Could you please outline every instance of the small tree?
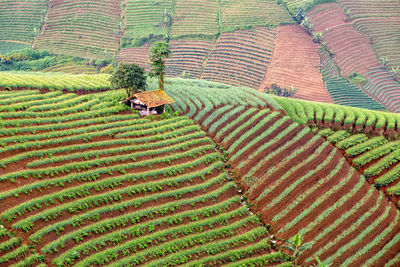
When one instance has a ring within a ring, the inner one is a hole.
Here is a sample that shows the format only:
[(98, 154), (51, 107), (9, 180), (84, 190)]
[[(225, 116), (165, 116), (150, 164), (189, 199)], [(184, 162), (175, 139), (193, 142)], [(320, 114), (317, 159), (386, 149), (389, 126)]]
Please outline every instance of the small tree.
[(310, 249), (312, 245), (312, 242), (304, 243), (303, 242), (303, 235), (301, 234), (296, 234), (293, 238), (292, 240), (285, 240), (283, 241), (287, 244), (279, 247), (285, 248), (292, 252), (292, 254), (294, 266), (297, 266), (298, 258), (302, 251), (303, 252), (305, 250)]
[(116, 70), (113, 74), (111, 78), (111, 84), (113, 88), (125, 88), (127, 97), (131, 96), (135, 93), (139, 91), (145, 91), (147, 87), (146, 77), (144, 69), (140, 67), (135, 64), (125, 64), (121, 62), (118, 66)]
[(163, 42), (158, 42), (154, 43), (150, 50), (149, 54), (149, 58), (152, 68), (150, 72), (150, 76), (153, 77), (158, 77), (159, 85), (159, 89), (164, 90), (164, 78), (166, 66), (165, 65), (165, 59), (170, 57), (171, 52), (169, 49), (169, 45), (167, 42), (161, 41)]

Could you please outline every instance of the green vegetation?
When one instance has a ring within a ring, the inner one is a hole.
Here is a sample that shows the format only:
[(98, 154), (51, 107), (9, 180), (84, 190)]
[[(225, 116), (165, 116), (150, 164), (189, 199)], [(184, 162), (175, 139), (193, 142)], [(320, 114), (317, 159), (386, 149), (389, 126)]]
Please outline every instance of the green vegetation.
[(126, 96), (129, 97), (136, 93), (140, 91), (145, 91), (147, 87), (146, 78), (144, 71), (144, 69), (140, 67), (135, 64), (125, 64), (121, 62), (118, 65), (118, 67), (112, 75), (111, 78), (111, 86), (114, 88), (125, 88), (126, 92)]
[(312, 244), (312, 242), (303, 243), (303, 234), (300, 233), (295, 235), (292, 240), (285, 240), (283, 241), (287, 244), (286, 245), (282, 245), (281, 248), (284, 248), (290, 251), (291, 251), (294, 265), (297, 266), (298, 260), (298, 258), (303, 251), (311, 248)]
[(353, 83), (361, 86), (362, 85), (366, 83), (367, 82), (365, 78), (361, 74), (357, 73), (352, 73), (352, 74), (348, 76), (349, 81)]
[(149, 74), (152, 77), (157, 77), (158, 79), (159, 89), (164, 90), (164, 79), (166, 67), (165, 62), (166, 59), (170, 57), (171, 53), (168, 43), (163, 41), (164, 42), (157, 42), (153, 44), (150, 48), (149, 54), (149, 58), (151, 65), (152, 68)]

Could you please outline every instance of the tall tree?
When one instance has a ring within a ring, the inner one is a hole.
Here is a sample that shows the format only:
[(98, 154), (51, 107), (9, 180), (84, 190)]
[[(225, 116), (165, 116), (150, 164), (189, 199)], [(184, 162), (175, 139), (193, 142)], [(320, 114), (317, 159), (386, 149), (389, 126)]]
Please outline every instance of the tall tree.
[(146, 77), (144, 69), (140, 67), (135, 64), (125, 64), (121, 62), (118, 66), (116, 70), (113, 74), (111, 78), (111, 84), (113, 88), (125, 88), (127, 97), (131, 96), (135, 93), (139, 91), (145, 91), (147, 87)]
[(154, 43), (150, 49), (149, 54), (149, 58), (152, 68), (150, 72), (150, 76), (153, 77), (158, 77), (159, 85), (159, 89), (164, 90), (164, 78), (166, 66), (165, 65), (165, 59), (170, 57), (171, 53), (168, 42), (163, 41)]

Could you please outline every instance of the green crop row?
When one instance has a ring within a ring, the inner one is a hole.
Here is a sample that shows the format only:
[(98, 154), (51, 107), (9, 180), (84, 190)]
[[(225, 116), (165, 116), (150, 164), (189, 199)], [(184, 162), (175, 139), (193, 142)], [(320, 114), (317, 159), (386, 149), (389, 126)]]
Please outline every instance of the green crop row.
[(56, 101), (55, 103), (38, 105), (34, 102), (35, 105), (27, 108), (28, 111), (39, 112), (41, 112), (49, 110), (60, 109), (77, 105), (84, 101), (88, 101), (92, 99), (94, 97), (90, 94), (86, 95), (77, 96), (74, 94), (65, 94), (65, 96), (69, 96), (70, 97), (66, 97), (66, 99), (62, 101)]
[(90, 207), (97, 207), (103, 203), (118, 201), (122, 201), (122, 202), (113, 205), (113, 208), (119, 206), (124, 209), (128, 206), (135, 206), (136, 208), (140, 207), (144, 202), (155, 201), (158, 199), (181, 196), (188, 193), (205, 189), (216, 183), (221, 183), (227, 179), (225, 174), (222, 174), (212, 179), (211, 179), (204, 183), (175, 190), (172, 190), (152, 195), (125, 201), (122, 200), (121, 194), (127, 194), (141, 187), (141, 185), (135, 185), (126, 187), (117, 192), (111, 191), (102, 194), (84, 198), (58, 206), (30, 216), (13, 224), (13, 228), (21, 229), (27, 232), (31, 230), (35, 221), (41, 219), (46, 221), (48, 218), (52, 218), (64, 211), (68, 211), (71, 213), (76, 213), (79, 209), (86, 210)]
[[(21, 102), (22, 103), (9, 104), (2, 106), (0, 106), (0, 112), (11, 112), (25, 110), (32, 108), (39, 108), (43, 105), (44, 106), (48, 106), (46, 105), (51, 104), (53, 105), (70, 99), (74, 97), (76, 95), (72, 94), (62, 94), (54, 97), (54, 93), (49, 93), (42, 95), (44, 96), (51, 95), (41, 100), (33, 100)], [(35, 110), (30, 110), (33, 111)]]
[[(384, 186), (388, 185), (396, 180), (400, 177), (400, 164), (399, 164), (394, 167), (394, 168), (387, 172), (383, 175), (376, 179), (375, 178), (374, 184), (380, 186)], [(393, 190), (392, 188), (391, 193)], [(374, 164), (373, 166), (375, 166)]]
[(336, 143), (336, 146), (341, 149), (346, 149), (350, 147), (354, 146), (360, 143), (362, 143), (368, 140), (368, 137), (364, 134), (355, 134), (357, 135), (352, 135), (349, 137)]
[[(14, 128), (4, 128), (0, 129), (0, 136), (14, 136), (15, 134), (26, 133), (31, 133), (35, 134), (36, 132), (43, 131), (53, 131), (61, 129), (65, 130), (69, 128), (73, 128), (81, 126), (85, 126), (93, 124), (112, 122), (114, 121), (131, 120), (136, 117), (129, 115), (115, 115), (113, 116), (101, 117), (97, 117), (84, 119), (61, 123), (55, 123), (42, 125), (38, 125), (25, 127), (20, 127), (16, 125)], [(38, 124), (42, 124), (39, 122), (38, 120)]]
[[(34, 189), (41, 191), (41, 188), (50, 188), (50, 186), (61, 186), (67, 182), (71, 183), (73, 181), (90, 181), (95, 180), (103, 174), (108, 174), (116, 172), (123, 172), (129, 169), (135, 168), (136, 164), (134, 162), (129, 164), (125, 164), (114, 166), (109, 166), (101, 168), (97, 168), (83, 173), (77, 173), (71, 174), (57, 178), (43, 180), (22, 186), (18, 187), (14, 189), (3, 192), (0, 195), (0, 199), (12, 196), (17, 196), (21, 193), (27, 194)], [(169, 168), (164, 168), (152, 171), (151, 176), (160, 174), (164, 174), (165, 172), (173, 174), (186, 168), (193, 168), (203, 163), (208, 163), (213, 162), (220, 158), (220, 154), (216, 152), (198, 158), (187, 163), (180, 164), (176, 164), (168, 169)], [(139, 177), (144, 177), (147, 175), (143, 175)]]
[(334, 144), (338, 143), (338, 142), (343, 140), (349, 137), (350, 135), (350, 133), (345, 130), (340, 130), (336, 132), (328, 137), (327, 138), (328, 141)]
[(20, 257), (24, 257), (29, 253), (28, 246), (29, 245), (23, 244), (22, 245), (8, 253), (1, 256), (0, 257), (0, 263), (6, 263), (10, 261), (11, 260), (15, 260)]
[[(29, 176), (39, 178), (39, 179), (45, 176), (53, 177), (61, 173), (68, 173), (72, 170), (76, 170), (78, 172), (96, 166), (98, 167), (103, 164), (109, 164), (117, 162), (122, 162), (127, 160), (136, 161), (136, 157), (141, 157), (151, 155), (155, 152), (161, 153), (161, 149), (153, 151), (151, 150), (129, 154), (95, 159), (82, 162), (75, 162), (55, 167), (51, 167), (40, 169), (33, 169), (9, 173), (1, 177), (0, 181), (4, 181), (9, 180), (13, 182), (17, 178), (26, 178)], [(149, 166), (150, 170), (153, 164), (167, 163), (171, 164), (171, 161), (187, 157), (194, 157), (199, 156), (207, 151), (215, 149), (214, 145), (209, 144), (187, 151), (175, 155), (171, 155), (159, 158), (145, 160), (131, 164), (126, 164), (126, 166), (139, 167)], [(163, 148), (163, 152), (167, 152), (174, 151), (175, 147), (173, 146)]]
[[(247, 151), (258, 142), (262, 140), (268, 136), (280, 126), (284, 123), (289, 120), (289, 117), (285, 116), (276, 121), (269, 127), (259, 135), (256, 137), (247, 142), (245, 141), (245, 145), (238, 151), (232, 155), (230, 159), (232, 160), (232, 161), (236, 159), (241, 158), (242, 162), (241, 162), (240, 166), (244, 165), (244, 159), (241, 155)], [(260, 152), (273, 143), (292, 131), (297, 125), (296, 123), (292, 123), (278, 134), (276, 137), (269, 141), (258, 147), (257, 150), (250, 154), (254, 157)]]
[[(89, 241), (81, 245), (79, 245), (57, 257), (53, 262), (57, 263), (57, 259), (64, 259), (66, 262), (71, 263), (68, 259), (73, 260), (72, 256), (76, 252), (80, 253), (84, 250), (89, 251), (91, 250), (98, 251), (97, 247), (106, 242), (109, 242), (119, 236), (125, 236), (126, 240), (128, 234), (134, 239), (125, 243), (116, 243), (114, 248), (107, 248), (106, 250), (93, 254), (82, 261), (77, 263), (78, 266), (90, 265), (95, 262), (99, 264), (102, 264), (95, 259), (106, 257), (111, 253), (118, 253), (123, 252), (120, 247), (128, 248), (128, 252), (134, 252), (140, 250), (143, 252), (154, 244), (154, 251), (152, 258), (168, 255), (168, 250), (163, 250), (159, 247), (167, 247), (168, 243), (157, 246), (157, 240), (167, 240), (167, 236), (185, 236), (171, 242), (177, 244), (175, 251), (179, 248), (194, 246), (199, 243), (212, 241), (211, 237), (228, 237), (232, 235), (234, 230), (252, 219), (250, 215), (238, 223), (230, 224), (226, 227), (216, 228), (218, 223), (224, 225), (227, 220), (238, 216), (241, 216), (247, 212), (246, 208), (242, 207), (233, 211), (214, 217), (207, 217), (203, 220), (195, 221), (182, 225), (178, 224), (164, 230), (155, 231), (151, 231), (146, 235), (148, 229), (141, 226), (134, 226), (122, 229)], [(214, 230), (204, 231), (205, 225), (212, 229), (217, 228)], [(183, 221), (180, 216), (178, 222)]]
[[(215, 136), (217, 138), (221, 138), (222, 136), (223, 135), (228, 132), (231, 131), (232, 127), (233, 126), (238, 124), (251, 114), (257, 111), (257, 109), (255, 108), (250, 108), (243, 112), (232, 121), (218, 131)], [(232, 118), (234, 117), (229, 117)], [(210, 131), (211, 133), (211, 128)]]
[[(361, 155), (355, 159), (354, 158), (353, 163), (360, 165), (364, 165), (374, 159), (378, 158), (385, 154), (381, 154), (382, 152), (379, 152), (380, 155), (378, 157), (375, 153), (376, 149), (381, 151), (381, 148), (386, 147), (387, 140), (386, 138), (382, 136), (377, 136), (379, 137), (374, 137), (362, 143), (356, 145), (347, 149), (346, 149), (345, 153), (350, 156), (354, 156)], [(369, 152), (365, 153), (363, 153), (367, 151)]]
[[(207, 218), (211, 216), (216, 216), (222, 213), (222, 210), (229, 211), (229, 207), (234, 203), (240, 203), (240, 198), (236, 196), (217, 204), (214, 204), (205, 208), (203, 206), (199, 209), (186, 211), (175, 214), (169, 215), (168, 212), (174, 212), (175, 210), (179, 210), (182, 204), (171, 206), (168, 208), (163, 207), (163, 212), (158, 211), (161, 207), (147, 209), (147, 215), (135, 213), (128, 213), (120, 216), (107, 219), (97, 222), (96, 225), (90, 225), (80, 228), (76, 231), (70, 232), (61, 236), (56, 240), (43, 246), (40, 252), (47, 253), (56, 251), (58, 247), (62, 248), (63, 244), (69, 240), (73, 239), (80, 243), (83, 237), (90, 237), (93, 235), (102, 235), (109, 231), (111, 235), (120, 234), (121, 230), (116, 234), (115, 229), (119, 227), (124, 227), (129, 223), (137, 226), (131, 230), (131, 229), (126, 233), (134, 233), (138, 230), (152, 232), (156, 231), (156, 227), (160, 227), (164, 224), (179, 221), (185, 218), (188, 218), (192, 221), (199, 221), (199, 216), (202, 217)], [(101, 238), (91, 239), (91, 246), (94, 247), (107, 239), (112, 240), (110, 237), (105, 238)], [(138, 225), (141, 219), (146, 217), (151, 219), (160, 215), (164, 217), (156, 217), (156, 219), (147, 221)], [(122, 229), (122, 233), (128, 230), (125, 228)], [(75, 252), (79, 247), (75, 247)]]
[[(208, 137), (204, 137), (201, 139), (191, 139), (191, 136), (187, 137), (185, 136), (182, 138), (177, 138), (169, 139), (165, 141), (161, 141), (156, 143), (145, 144), (139, 145), (132, 145), (120, 147), (101, 150), (99, 149), (75, 153), (66, 155), (56, 156), (44, 159), (32, 161), (27, 164), (27, 167), (31, 168), (43, 165), (76, 159), (80, 159), (82, 158), (87, 160), (93, 157), (98, 158), (103, 155), (110, 154), (118, 153), (123, 154), (127, 152), (135, 152), (121, 156), (114, 156), (115, 161), (122, 161), (126, 159), (131, 159), (132, 156), (135, 156), (136, 158), (150, 155), (154, 155), (180, 150), (187, 150), (189, 146), (196, 145), (206, 143), (210, 143), (211, 141)], [(107, 161), (106, 164), (110, 164)]]
[[(288, 147), (293, 144), (299, 140), (309, 132), (308, 128), (304, 128), (293, 138), (265, 157), (261, 160), (254, 166), (250, 169), (243, 179), (245, 181), (251, 179), (252, 175), (263, 166), (269, 160), (277, 155), (281, 152), (287, 149), (287, 147)], [(250, 190), (254, 189), (257, 183), (255, 182), (250, 184), (252, 185), (250, 189)], [(261, 182), (261, 179), (257, 179), (258, 182)], [(251, 157), (251, 155), (249, 159), (253, 159)]]
[(208, 132), (213, 133), (216, 129), (218, 127), (222, 124), (229, 120), (231, 118), (236, 118), (238, 114), (240, 114), (244, 111), (245, 107), (243, 106), (237, 106), (233, 108), (233, 109), (226, 113), (219, 119), (211, 125), (208, 128)]
[(67, 74), (56, 74), (58, 75), (44, 73), (24, 74), (18, 74), (10, 72), (2, 72), (0, 75), (0, 86), (14, 88), (22, 87), (23, 88), (38, 88), (61, 89), (59, 90), (68, 89), (72, 90), (76, 89), (97, 90), (106, 89), (110, 89), (110, 83), (109, 79), (110, 75), (106, 74), (97, 74), (91, 75), (81, 74), (77, 75)]
[(304, 125), (308, 123), (314, 124), (318, 121), (322, 121), (336, 123), (343, 123), (349, 125), (364, 126), (368, 127), (373, 126), (377, 128), (396, 129), (396, 125), (400, 125), (400, 114), (382, 112), (350, 107), (331, 104), (325, 104), (294, 99), (290, 99), (281, 97), (273, 96), (272, 98), (279, 103), (294, 120)]
[[(115, 177), (99, 180), (89, 184), (85, 183), (85, 184), (64, 190), (43, 196), (39, 198), (32, 199), (28, 202), (23, 203), (10, 209), (4, 211), (1, 216), (3, 218), (16, 218), (17, 215), (21, 216), (27, 212), (42, 208), (42, 204), (46, 204), (46, 207), (53, 203), (57, 200), (62, 202), (66, 199), (75, 199), (78, 197), (85, 197), (91, 195), (90, 190), (95, 190), (96, 192), (122, 185), (122, 182), (129, 181), (135, 181), (141, 178), (146, 180), (150, 177), (156, 177), (156, 171), (150, 171), (137, 174), (132, 174)], [(216, 169), (222, 168), (222, 163), (218, 161), (199, 171), (177, 176), (172, 179), (162, 180), (158, 182), (149, 182), (146, 184), (139, 184), (136, 189), (133, 189), (128, 193), (137, 191), (142, 192), (152, 191), (166, 185), (170, 186), (172, 184), (178, 185), (178, 183), (185, 181), (190, 181), (197, 177), (204, 177), (204, 175), (211, 173)], [(162, 168), (164, 177), (167, 173), (171, 176), (176, 175), (176, 167)], [(180, 168), (178, 172), (183, 172)]]
[[(236, 263), (232, 263), (227, 265), (227, 267), (252, 267), (268, 265), (275, 263), (275, 264), (284, 261), (288, 261), (289, 257), (281, 252), (276, 252), (269, 254), (263, 255), (256, 257), (255, 258), (253, 254), (255, 250), (257, 250), (252, 247), (246, 249), (242, 255), (242, 253), (238, 254), (233, 254), (233, 252), (229, 258), (229, 259), (234, 262), (241, 259), (242, 258), (246, 257), (246, 255), (251, 255), (252, 257), (251, 258), (247, 258)], [(289, 262), (284, 264), (280, 264), (279, 267), (293, 267), (292, 263)], [(263, 247), (261, 246), (257, 249), (262, 251)]]
[[(170, 212), (172, 213), (176, 210), (185, 205), (195, 205), (195, 203), (204, 202), (210, 199), (216, 199), (220, 195), (234, 186), (233, 182), (229, 182), (214, 191), (188, 199), (178, 199), (172, 202), (169, 202), (155, 207), (139, 210), (129, 213), (130, 222), (133, 224), (139, 223), (145, 216), (151, 218), (160, 214), (165, 217)], [(80, 227), (85, 219), (97, 218), (101, 214), (114, 211), (122, 211), (136, 203), (137, 202), (133, 200), (123, 203), (119, 203), (112, 206), (105, 206), (94, 210), (90, 210), (83, 214), (74, 216), (71, 220), (67, 220), (55, 223), (51, 225), (44, 227), (32, 234), (28, 239), (37, 244), (41, 241), (42, 236), (52, 231), (58, 231), (68, 225), (72, 225), (74, 227)]]
[[(40, 140), (33, 141), (22, 143), (18, 143), (4, 147), (0, 149), (0, 153), (5, 152), (12, 151), (18, 149), (25, 149), (33, 147), (39, 148), (46, 145), (57, 144), (73, 141), (81, 140), (86, 141), (90, 140), (95, 137), (103, 136), (107, 135), (112, 136), (122, 132), (135, 130), (135, 128), (145, 127), (144, 126), (130, 125), (134, 122), (127, 121), (123, 121), (119, 122), (115, 122), (114, 124), (127, 124), (129, 125), (116, 127), (109, 129), (110, 124), (99, 125), (97, 126), (86, 127), (82, 129), (75, 129), (75, 135), (69, 136), (70, 130), (46, 133), (41, 135), (42, 138), (46, 138), (46, 136), (63, 136), (63, 138), (55, 138)], [(184, 120), (180, 122), (175, 123), (174, 126), (165, 126), (157, 127), (156, 123), (153, 124), (154, 127), (151, 127), (151, 123), (148, 124), (149, 129), (143, 130), (136, 132), (137, 136), (141, 135), (152, 135), (163, 132), (169, 130), (173, 127), (175, 128), (182, 127), (189, 125), (192, 126), (192, 122)], [(36, 139), (35, 134), (27, 138), (30, 139)], [(13, 139), (11, 137), (6, 139), (7, 141), (12, 142)], [(100, 128), (100, 129), (104, 128), (101, 132), (96, 130)], [(154, 138), (150, 136), (148, 140), (155, 139)], [(24, 135), (20, 139), (24, 140)], [(197, 129), (200, 127), (192, 127)], [(84, 133), (77, 134), (82, 131)], [(1, 143), (3, 139), (0, 139)]]
[(45, 256), (43, 255), (37, 254), (39, 253), (35, 253), (28, 256), (29, 257), (24, 257), (24, 259), (15, 264), (9, 266), (12, 267), (21, 267), (32, 266), (36, 264), (37, 263), (44, 263), (45, 261)]
[[(254, 133), (255, 133), (267, 123), (277, 117), (280, 114), (277, 112), (273, 112), (264, 117), (253, 127), (249, 130), (244, 133), (229, 147), (228, 152), (232, 153), (241, 143), (248, 139), (248, 137)], [(280, 119), (282, 120), (286, 120), (289, 118), (283, 118), (285, 119)]]
[(21, 239), (18, 237), (13, 237), (5, 241), (1, 242), (0, 245), (0, 251), (2, 252), (6, 252), (14, 248), (18, 247), (21, 243)]
[(42, 101), (50, 101), (55, 97), (59, 96), (63, 97), (63, 96), (62, 92), (56, 91), (58, 92), (50, 92), (45, 94), (25, 95), (21, 96), (17, 98), (9, 98), (2, 100), (0, 100), (0, 106), (1, 104), (2, 108), (6, 108), (9, 105), (13, 105), (11, 104), (22, 102), (19, 104), (29, 103), (33, 103), (34, 105), (37, 101), (39, 103)]
[[(231, 238), (226, 240), (224, 239), (217, 240), (212, 243), (200, 245), (190, 249), (179, 251), (179, 253), (175, 253), (156, 261), (150, 262), (154, 266), (162, 266), (168, 264), (178, 265), (179, 264), (188, 263), (189, 259), (193, 257), (192, 255), (206, 254), (207, 256), (212, 255), (220, 254), (226, 251), (233, 249), (241, 244), (245, 244), (251, 242), (253, 242), (259, 238), (266, 235), (268, 233), (264, 227), (257, 227), (245, 233)], [(124, 266), (129, 263), (136, 264), (129, 258), (125, 258), (121, 260), (116, 262), (114, 266)], [(138, 257), (143, 256), (139, 254)]]
[(400, 160), (400, 150), (396, 150), (382, 158), (377, 162), (373, 165), (368, 168), (364, 171), (364, 175), (367, 177), (379, 175), (384, 169), (388, 169), (392, 165), (396, 163)]

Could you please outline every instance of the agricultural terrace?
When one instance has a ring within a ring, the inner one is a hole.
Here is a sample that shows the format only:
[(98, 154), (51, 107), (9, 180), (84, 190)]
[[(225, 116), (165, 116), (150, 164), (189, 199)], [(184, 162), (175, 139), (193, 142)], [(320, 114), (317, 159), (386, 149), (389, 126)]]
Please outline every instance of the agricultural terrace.
[(8, 265), (45, 260), (46, 264), (83, 266), (107, 264), (117, 266), (145, 264), (149, 266), (169, 266), (187, 263), (194, 266), (231, 264), (236, 265), (284, 263), (289, 257), (272, 249), (269, 234), (256, 216), (252, 215), (232, 182), (225, 172), (220, 153), (216, 150), (215, 145), (193, 121), (183, 116), (163, 116), (156, 118), (141, 118), (116, 101), (124, 97), (124, 90), (85, 95), (63, 94), (59, 91), (42, 94), (36, 90), (26, 91), (0, 91), (1, 111), (0, 186), (1, 225), (13, 232), (14, 236), (2, 236), (0, 246), (0, 261)]
[(323, 46), (319, 50), (321, 61), (321, 71), (325, 85), (327, 89), (335, 104), (339, 104), (354, 107), (371, 109), (376, 110), (385, 110), (384, 106), (380, 103), (374, 99), (369, 96), (362, 90), (356, 85), (345, 79), (340, 75), (340, 71), (336, 65), (332, 57), (327, 50)]
[[(373, 33), (368, 35), (368, 27), (364, 27), (371, 18), (357, 20), (350, 22), (342, 7), (335, 3), (327, 3), (317, 6), (308, 13), (308, 17), (313, 25), (314, 32), (321, 32), (323, 36), (323, 41), (326, 42), (325, 46), (330, 53), (334, 55), (333, 59), (344, 78), (348, 79), (352, 74), (357, 73), (362, 75), (366, 81), (358, 84), (371, 97), (377, 100), (384, 105), (387, 110), (394, 112), (400, 112), (400, 96), (398, 93), (400, 85), (393, 75), (396, 67), (394, 63), (398, 54), (396, 49), (383, 49), (383, 52), (387, 50), (394, 55), (391, 62), (387, 58), (382, 61), (378, 60), (379, 57), (384, 58), (377, 51), (376, 47), (369, 45), (375, 43), (379, 40), (386, 40), (385, 43), (392, 44), (393, 35), (389, 35), (388, 39), (385, 37), (373, 38)], [(384, 36), (387, 30), (379, 30), (379, 36)], [(392, 26), (385, 26), (389, 32)], [(372, 22), (375, 28), (375, 24), (378, 30), (379, 26)], [(397, 25), (394, 22), (387, 25)], [(382, 62), (388, 63), (383, 66)], [(381, 1), (376, 4), (380, 5)], [(371, 2), (371, 5), (375, 4)]]
[(245, 30), (239, 30), (232, 32), (222, 33), (216, 42), (215, 46), (206, 60), (204, 70), (201, 76), (202, 79), (221, 82), (228, 84), (250, 87), (255, 89), (259, 87), (264, 77), (267, 67), (270, 62), (274, 48), (274, 40), (276, 36), (276, 28), (255, 27), (254, 29), (249, 31)]
[(312, 42), (311, 38), (306, 31), (297, 25), (285, 25), (278, 27), (274, 50), (272, 59), (262, 83), (259, 88), (260, 91), (263, 91), (273, 83), (275, 83), (281, 87), (285, 87), (289, 89), (292, 85), (296, 92), (294, 97), (309, 100), (332, 103), (332, 99), (327, 90), (323, 82), (321, 74), (319, 70), (320, 60), (318, 53), (319, 45)]
[(67, 1), (51, 1), (46, 20), (40, 35), (35, 40), (34, 45), (36, 48), (43, 49), (58, 54), (63, 54), (73, 56), (79, 56), (85, 58), (110, 58), (117, 52), (122, 29), (120, 24), (121, 8), (121, 4), (119, 0), (97, 0), (77, 1), (79, 0)]
[(37, 88), (67, 90), (71, 91), (78, 90), (95, 90), (110, 89), (110, 84), (109, 79), (111, 75), (105, 74), (101, 74), (87, 75), (83, 74), (79, 75), (56, 73), (28, 72), (26, 73), (0, 72), (0, 87), (9, 89), (14, 88)]
[(372, 43), (372, 47), (379, 58), (382, 58), (386, 64), (387, 69), (396, 75), (398, 81), (400, 81), (400, 31), (398, 30), (400, 27), (400, 12), (397, 17), (379, 17), (369, 18), (371, 17), (357, 19), (353, 23), (356, 29), (368, 36)]
[(116, 62), (134, 63), (141, 67), (145, 68), (147, 72), (148, 71), (150, 70), (149, 57), (148, 58), (149, 53), (150, 43), (147, 43), (140, 47), (130, 48), (122, 48), (118, 54), (116, 60), (118, 61)]
[(175, 4), (173, 24), (171, 30), (171, 38), (174, 38), (182, 36), (199, 35), (203, 36), (206, 35), (217, 35), (219, 32), (218, 16), (219, 12), (218, 3), (220, 1), (212, 0), (177, 0)]
[(203, 64), (206, 59), (211, 51), (214, 43), (205, 41), (190, 41), (183, 40), (179, 41), (170, 41), (170, 49), (172, 53), (171, 57), (167, 60), (166, 64), (167, 68), (166, 73), (171, 76), (184, 76), (190, 78), (200, 78), (203, 70)]
[(42, 72), (57, 72), (73, 74), (97, 74), (98, 72), (97, 68), (91, 65), (81, 65), (74, 63), (64, 63), (66, 64), (61, 64), (46, 68), (47, 69), (42, 70)]
[(176, 87), (168, 92), (178, 101), (173, 108), (182, 111), (207, 130), (208, 134), (224, 148), (239, 182), (251, 202), (257, 205), (254, 210), (261, 213), (262, 218), (277, 230), (279, 236), (287, 239), (299, 232), (305, 233), (304, 240), (314, 242), (312, 248), (301, 255), (301, 264), (315, 264), (314, 257), (318, 256), (324, 263), (336, 266), (382, 266), (386, 263), (392, 267), (399, 262), (398, 256), (400, 252), (399, 211), (378, 191), (366, 183), (365, 178), (361, 176), (348, 163), (338, 150), (327, 141), (300, 124), (292, 121), (290, 117), (276, 107), (276, 103), (262, 94), (255, 91), (251, 92), (246, 89), (194, 87), (189, 86)]
[(295, 23), (284, 7), (278, 5), (276, 1), (272, 0), (244, 0), (240, 1), (224, 0), (220, 0), (220, 8), (221, 32), (231, 31), (236, 29), (247, 28), (250, 26), (277, 26), (281, 24)]
[[(334, 59), (337, 65), (340, 69), (343, 76), (346, 77), (350, 76), (354, 72), (365, 75), (371, 67), (381, 66), (369, 44), (369, 40), (354, 28), (351, 23), (344, 23), (340, 20), (336, 20), (338, 24), (334, 25), (329, 25), (330, 27), (322, 31), (323, 35), (323, 39), (326, 43), (326, 47), (331, 53), (335, 55)], [(314, 12), (318, 13), (324, 5), (316, 7), (310, 11), (310, 20), (313, 25), (326, 25), (325, 16), (313, 16)], [(324, 12), (332, 12), (332, 16), (336, 15), (341, 18), (343, 18), (344, 11), (334, 6), (338, 4), (328, 3)]]
[[(128, 0), (123, 2), (127, 3), (126, 4), (126, 14), (124, 19), (126, 26), (126, 31), (123, 37), (129, 40), (134, 40), (131, 44), (126, 45), (133, 45), (142, 38), (145, 39), (151, 36), (159, 36), (168, 33), (169, 27), (164, 32), (160, 24), (164, 19), (168, 17), (163, 15), (168, 15), (172, 16), (174, 7), (173, 8), (174, 1), (170, 0), (150, 0)], [(124, 3), (121, 5), (125, 5)]]
[(369, 182), (382, 190), (394, 203), (400, 207), (400, 166), (399, 162), (400, 158), (398, 148), (400, 129), (400, 114), (380, 112), (334, 105), (323, 105), (316, 103), (278, 98), (274, 98), (288, 113), (295, 120), (302, 124), (315, 127), (319, 134), (335, 145), (355, 168), (366, 177)]
[(31, 46), (24, 43), (15, 42), (1, 41), (0, 42), (0, 54), (6, 54), (14, 51), (15, 50), (20, 50), (26, 48), (30, 48)]
[(20, 41), (28, 45), (30, 45), (36, 35), (40, 33), (41, 24), (44, 20), (47, 10), (48, 5), (46, 0), (23, 0), (19, 1), (7, 0), (2, 0), (0, 3), (0, 20), (0, 26), (1, 32), (0, 37), (0, 41)]
[(388, 0), (370, 1), (372, 0), (338, 0), (339, 3), (348, 11), (349, 15), (352, 20), (359, 18), (368, 17), (388, 17), (399, 16), (400, 12), (400, 4), (398, 1)]

